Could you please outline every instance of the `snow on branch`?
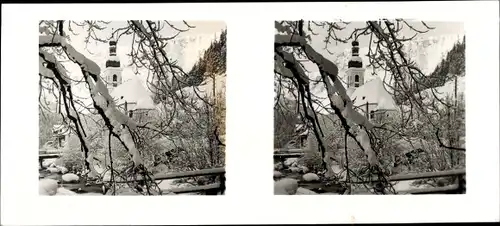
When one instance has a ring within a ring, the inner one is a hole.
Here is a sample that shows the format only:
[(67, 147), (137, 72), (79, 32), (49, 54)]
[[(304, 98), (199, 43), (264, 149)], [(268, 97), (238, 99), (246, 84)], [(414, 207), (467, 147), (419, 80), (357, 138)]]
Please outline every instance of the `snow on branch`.
[[(136, 166), (142, 165), (142, 160), (139, 152), (136, 147), (129, 129), (135, 129), (137, 125), (133, 120), (123, 113), (116, 107), (113, 99), (104, 83), (100, 77), (100, 68), (96, 63), (86, 57), (75, 49), (61, 36), (55, 35), (53, 36), (39, 36), (39, 43), (40, 61), (44, 60), (52, 65), (51, 71), (40, 62), (41, 73), (48, 78), (53, 78), (55, 73), (60, 74), (61, 79), (68, 76), (64, 73), (60, 73), (62, 68), (58, 66), (60, 64), (52, 53), (43, 50), (44, 47), (62, 47), (69, 58), (71, 60), (79, 65), (90, 90), (91, 96), (94, 102), (94, 106), (105, 120), (109, 130), (117, 137), (121, 138), (122, 143), (132, 156), (133, 161)], [(88, 147), (86, 138), (80, 135), (80, 139), (85, 146)], [(67, 109), (68, 115), (71, 116), (71, 112)], [(66, 85), (71, 85), (66, 80)], [(90, 76), (94, 79), (89, 79)]]
[(44, 65), (45, 63), (46, 65), (45, 59), (43, 59), (40, 55), (39, 57), (39, 75), (40, 73), (43, 77), (50, 78), (54, 78), (55, 76), (53, 72)]
[(39, 47), (53, 47), (59, 45), (63, 47), (68, 54), (68, 56), (72, 60), (76, 61), (82, 66), (84, 70), (91, 72), (92, 74), (99, 75), (101, 74), (99, 66), (94, 62), (86, 57), (75, 49), (68, 43), (64, 37), (57, 35), (49, 36), (39, 36)]
[(284, 25), (281, 23), (277, 21), (275, 21), (275, 28), (280, 32), (286, 33), (289, 34), (293, 33), (291, 28), (289, 27), (291, 26)]
[[(309, 45), (304, 37), (296, 35), (275, 35), (275, 44), (282, 45), (289, 43), (296, 44), (302, 47), (308, 58), (317, 65), (321, 73), (326, 75), (324, 81), (325, 81), (328, 94), (331, 103), (336, 105), (336, 107), (343, 110), (343, 115), (347, 118), (359, 125), (362, 125), (369, 129), (373, 128), (373, 125), (361, 114), (353, 109), (353, 104), (349, 96), (348, 96), (345, 88), (338, 77), (338, 67), (332, 62), (324, 57)], [(335, 93), (339, 95), (344, 102), (340, 105)], [(305, 74), (301, 76), (308, 78)]]
[[(368, 130), (372, 129), (373, 125), (368, 119), (353, 108), (353, 104), (338, 76), (338, 68), (335, 64), (313, 49), (307, 42), (306, 38), (298, 35), (275, 35), (275, 47), (288, 46), (295, 46), (301, 47), (308, 59), (317, 65), (323, 79), (327, 92), (331, 104), (337, 114), (343, 122), (345, 128), (348, 134), (354, 138), (353, 134), (348, 131), (349, 127), (343, 118), (346, 118), (355, 123), (363, 126)], [(361, 133), (356, 137), (361, 141), (359, 142), (355, 139), (358, 144), (363, 150), (367, 156), (368, 162), (372, 165), (377, 165), (378, 161), (376, 157), (376, 153), (373, 150), (367, 132), (361, 129)], [(283, 58), (275, 57), (275, 65), (281, 66), (287, 63), (296, 64), (297, 62), (294, 56), (290, 53), (277, 49), (276, 50), (277, 54)], [(308, 77), (302, 69), (297, 66), (295, 72), (299, 74), (299, 78), (309, 82)], [(286, 71), (281, 68), (283, 67), (278, 67), (280, 71)], [(319, 138), (321, 142), (323, 137), (319, 136)]]

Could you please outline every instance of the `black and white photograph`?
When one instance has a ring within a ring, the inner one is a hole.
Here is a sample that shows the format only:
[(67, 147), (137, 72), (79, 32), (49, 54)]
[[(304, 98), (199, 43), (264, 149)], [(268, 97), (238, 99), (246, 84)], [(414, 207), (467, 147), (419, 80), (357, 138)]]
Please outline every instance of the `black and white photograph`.
[(403, 19), (379, 19), (367, 21), (275, 21), (274, 62), (274, 84), (275, 89), (274, 106), (274, 195), (345, 195), (466, 194), (465, 173), (465, 77), (465, 52), (466, 40), (463, 22), (426, 21)]
[(226, 41), (227, 31), (225, 21), (164, 21), (146, 20), (102, 21), (40, 20), (39, 25), (39, 90), (38, 94), (39, 138), (39, 195), (51, 196), (68, 195), (109, 195), (113, 196), (136, 195), (223, 195), (225, 191), (225, 119)]

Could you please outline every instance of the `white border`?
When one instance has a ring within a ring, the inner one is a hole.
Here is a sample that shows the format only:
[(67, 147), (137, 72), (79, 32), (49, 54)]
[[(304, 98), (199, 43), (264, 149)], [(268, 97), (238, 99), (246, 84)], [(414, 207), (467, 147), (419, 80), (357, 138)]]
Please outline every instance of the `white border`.
[[(70, 224), (203, 224), (246, 223), (336, 223), (371, 222), (499, 221), (499, 210), (498, 81), (499, 44), (498, 1), (476, 1), (472, 2), (308, 3), (142, 4), (90, 4), (2, 5), (2, 75), (1, 194), (2, 224), (26, 224), (47, 225)], [(295, 19), (333, 20), (339, 18), (346, 21), (376, 19), (381, 17), (449, 21), (465, 21), (467, 41), (466, 59), (467, 81), (466, 87), (467, 123), (467, 196), (340, 196), (273, 196), (271, 173), (273, 138), (272, 99), (273, 95), (272, 52), (274, 33), (274, 20)], [(223, 20), (227, 22), (228, 36), (227, 121), (227, 195), (218, 197), (188, 196), (150, 197), (38, 197), (36, 174), (38, 132), (37, 127), (37, 58), (35, 52), (37, 48), (37, 22), (41, 19), (93, 19), (116, 20), (134, 19), (203, 20)]]

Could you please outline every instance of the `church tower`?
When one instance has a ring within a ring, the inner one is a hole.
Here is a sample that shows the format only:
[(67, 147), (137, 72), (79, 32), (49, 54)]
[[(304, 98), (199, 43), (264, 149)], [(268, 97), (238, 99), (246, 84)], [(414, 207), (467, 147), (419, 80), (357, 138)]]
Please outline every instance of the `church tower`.
[(348, 63), (348, 68), (347, 73), (348, 79), (347, 88), (352, 88), (354, 89), (363, 85), (364, 83), (364, 74), (365, 70), (363, 67), (362, 59), (359, 55), (359, 42), (357, 41), (353, 41), (352, 44), (352, 56)]
[(117, 47), (117, 43), (115, 39), (111, 39), (109, 42), (109, 57), (107, 61), (106, 62), (106, 67), (104, 71), (102, 76), (104, 81), (106, 82), (108, 90), (111, 92), (115, 87), (119, 86), (122, 82), (122, 70), (119, 58), (118, 57), (116, 51)]

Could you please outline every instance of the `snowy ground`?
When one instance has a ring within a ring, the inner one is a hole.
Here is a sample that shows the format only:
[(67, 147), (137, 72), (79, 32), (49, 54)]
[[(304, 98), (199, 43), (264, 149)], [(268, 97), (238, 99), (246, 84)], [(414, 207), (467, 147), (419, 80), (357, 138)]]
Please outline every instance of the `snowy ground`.
[(417, 189), (427, 188), (430, 186), (428, 185), (422, 185), (416, 186), (411, 184), (417, 180), (408, 180), (406, 181), (400, 181), (394, 184), (393, 186), (397, 193), (398, 192), (402, 192), (410, 190)]
[[(297, 158), (288, 158), (282, 166), (281, 163), (276, 163), (275, 166), (274, 178), (278, 179), (275, 183), (275, 192), (280, 193), (288, 193), (283, 191), (289, 189), (294, 190), (293, 194), (298, 195), (305, 195), (316, 194), (305, 188), (298, 187), (299, 185), (294, 185), (297, 183), (290, 180), (301, 181), (299, 180), (314, 181), (313, 179), (307, 179), (305, 178), (301, 179), (306, 173), (300, 171), (301, 166), (297, 166)], [(413, 185), (411, 184), (417, 180), (409, 180), (405, 181), (392, 182), (394, 190), (403, 195), (405, 191), (416, 189), (428, 188), (431, 185)], [(345, 180), (345, 175), (338, 175), (343, 170), (337, 165), (332, 163), (332, 172), (341, 177), (341, 180)], [(355, 194), (371, 194), (363, 188)], [(285, 173), (283, 169), (287, 168), (293, 172), (296, 171), (296, 173)], [(317, 193), (323, 195), (327, 194), (332, 195), (339, 193), (326, 192), (321, 193)], [(296, 190), (295, 186), (300, 189)]]
[[(61, 180), (61, 174), (57, 173), (41, 173), (40, 184), (39, 183), (40, 191), (41, 195), (53, 195), (104, 195), (100, 193), (91, 192), (79, 194), (71, 191), (65, 188), (61, 185), (56, 182)], [(163, 191), (177, 188), (181, 188), (191, 186), (190, 184), (174, 184), (175, 179), (170, 180), (166, 180), (158, 181), (157, 182), (160, 188)], [(42, 164), (46, 167), (50, 166), (55, 160), (53, 159), (46, 159)], [(185, 195), (197, 195), (197, 193), (186, 193)], [(164, 173), (168, 173), (167, 171)]]

